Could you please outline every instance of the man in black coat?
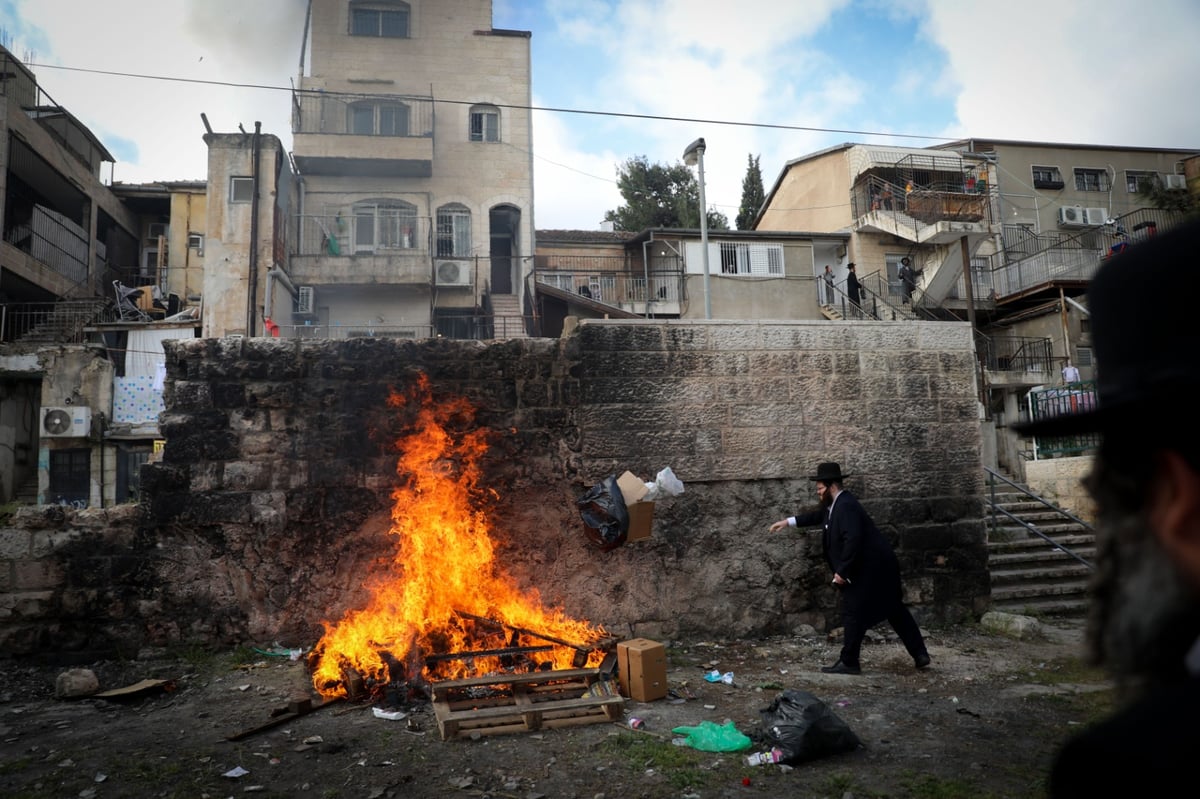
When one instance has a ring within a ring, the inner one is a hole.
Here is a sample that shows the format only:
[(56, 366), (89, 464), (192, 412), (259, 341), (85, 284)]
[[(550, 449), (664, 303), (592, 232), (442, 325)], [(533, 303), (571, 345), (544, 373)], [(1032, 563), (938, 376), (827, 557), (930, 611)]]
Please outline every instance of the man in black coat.
[(832, 583), (840, 589), (844, 640), (840, 657), (835, 664), (821, 668), (825, 673), (860, 674), (860, 646), (868, 629), (885, 620), (895, 629), (919, 670), (929, 665), (930, 658), (918, 626), (903, 601), (899, 565), (891, 546), (854, 495), (842, 489), (843, 477), (838, 463), (820, 463), (816, 474), (809, 477), (816, 485), (820, 507), (774, 523), (770, 528), (773, 533), (788, 527), (810, 527), (823, 524), (822, 550), (826, 561), (833, 573)]
[[(1200, 750), (1200, 424), (1197, 419), (1200, 390), (1200, 327), (1194, 321), (1194, 298), (1200, 290), (1200, 222), (1193, 222), (1131, 247), (1102, 265), (1087, 292), (1097, 373), (1097, 403), (1084, 411), (1035, 420), (1021, 432), (1051, 438), (1099, 433), (1102, 441), (1085, 484), (1096, 503), (1096, 569), (1091, 580), (1087, 641), (1091, 661), (1105, 666), (1116, 679), (1120, 707), (1115, 714), (1071, 738), (1055, 757), (1048, 789), (1053, 798), (1144, 796), (1195, 783), (1196, 757)], [(1172, 290), (1151, 307), (1129, 302), (1146, 285), (1169, 285)]]
[(862, 288), (856, 273), (856, 263), (850, 262), (847, 267), (848, 271), (846, 282), (846, 292), (850, 300), (851, 304), (848, 310), (853, 317), (858, 317), (862, 298)]

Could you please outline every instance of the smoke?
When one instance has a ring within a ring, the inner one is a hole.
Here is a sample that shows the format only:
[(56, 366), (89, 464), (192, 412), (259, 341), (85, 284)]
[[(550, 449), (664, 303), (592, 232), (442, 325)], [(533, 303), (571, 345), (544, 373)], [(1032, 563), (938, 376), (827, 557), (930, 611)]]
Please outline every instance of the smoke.
[(187, 0), (183, 23), (184, 33), (202, 50), (204, 60), (215, 59), (219, 68), (241, 73), (279, 76), (271, 80), (280, 84), (297, 74), (308, 0)]

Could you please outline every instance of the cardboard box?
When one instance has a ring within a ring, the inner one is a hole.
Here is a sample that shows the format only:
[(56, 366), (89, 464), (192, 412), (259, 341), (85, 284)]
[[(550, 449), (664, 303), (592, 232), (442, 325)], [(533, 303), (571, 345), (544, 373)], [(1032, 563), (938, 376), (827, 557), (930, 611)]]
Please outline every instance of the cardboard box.
[(661, 643), (646, 639), (639, 638), (618, 643), (617, 648), (619, 685), (622, 694), (637, 701), (648, 702), (663, 698), (667, 695), (666, 662), (665, 646)]
[(654, 503), (642, 499), (648, 491), (645, 482), (627, 470), (618, 478), (617, 483), (626, 505), (630, 520), (626, 541), (635, 541), (645, 539), (651, 536), (654, 508)]

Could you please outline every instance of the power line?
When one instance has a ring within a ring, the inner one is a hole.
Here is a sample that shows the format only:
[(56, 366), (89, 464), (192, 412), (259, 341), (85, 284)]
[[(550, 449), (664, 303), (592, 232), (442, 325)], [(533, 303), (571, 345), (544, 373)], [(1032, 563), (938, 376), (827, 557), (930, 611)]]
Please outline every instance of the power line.
[[(658, 121), (682, 122), (766, 129), (924, 140), (957, 141), (955, 137), (938, 136), (794, 125), (658, 115), (545, 106), (491, 103), (497, 107), (519, 110)], [(305, 90), (279, 86), (165, 76), (43, 64), (29, 64), (30, 67), (151, 80), (240, 88), (295, 92), (301, 94), (328, 97), (406, 97), (412, 99), (413, 95), (400, 95), (384, 93), (360, 93)], [(434, 102), (465, 105), (475, 105), (478, 101), (436, 98), (431, 98)]]

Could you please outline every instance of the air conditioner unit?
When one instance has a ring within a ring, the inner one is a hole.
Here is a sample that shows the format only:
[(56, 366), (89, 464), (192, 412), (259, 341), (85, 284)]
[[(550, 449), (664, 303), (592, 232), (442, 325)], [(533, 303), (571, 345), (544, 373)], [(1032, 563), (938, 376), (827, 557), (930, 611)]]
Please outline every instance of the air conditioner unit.
[(1086, 226), (1085, 217), (1085, 209), (1080, 206), (1061, 206), (1058, 210), (1058, 225), (1061, 227), (1082, 227)]
[(310, 315), (315, 313), (315, 289), (311, 286), (300, 286), (297, 288), (296, 309), (296, 313), (301, 314)]
[(1085, 223), (1089, 226), (1097, 226), (1104, 225), (1108, 219), (1108, 209), (1091, 207), (1084, 209), (1084, 217)]
[(159, 237), (168, 235), (169, 226), (165, 223), (150, 223), (148, 229), (148, 241), (153, 243), (158, 241)]
[(83, 406), (64, 406), (62, 407), (43, 407), (41, 417), (41, 435), (45, 437), (64, 438), (80, 438), (89, 436), (91, 423), (91, 408)]
[(1163, 188), (1170, 190), (1186, 190), (1186, 176), (1181, 174), (1163, 174)]
[(437, 286), (467, 286), (471, 284), (470, 264), (458, 261), (441, 261), (436, 264), (435, 275), (435, 282)]

